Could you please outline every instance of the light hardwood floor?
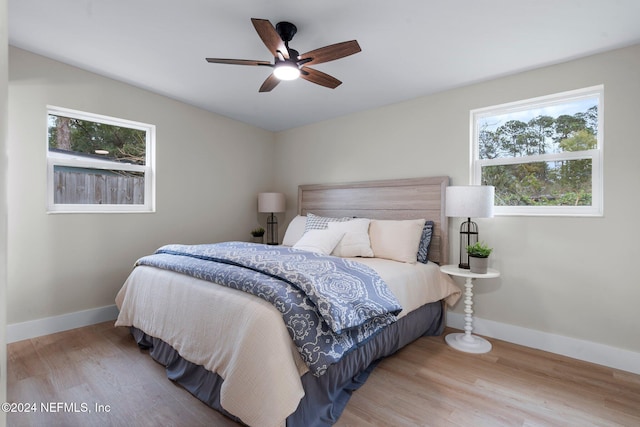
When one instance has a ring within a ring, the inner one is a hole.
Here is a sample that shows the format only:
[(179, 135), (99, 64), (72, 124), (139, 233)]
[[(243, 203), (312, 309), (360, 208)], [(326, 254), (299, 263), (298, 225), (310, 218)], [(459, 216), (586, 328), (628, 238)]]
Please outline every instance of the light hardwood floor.
[[(448, 347), (441, 336), (420, 339), (381, 363), (374, 371), (365, 385), (355, 392), (337, 426), (581, 426), (640, 426), (640, 376), (494, 340), (494, 348), (489, 354), (475, 355), (458, 352)], [(8, 414), (8, 426), (237, 426), (237, 424), (216, 413), (167, 379), (163, 368), (137, 347), (125, 328), (113, 328), (111, 321), (83, 328), (10, 344), (8, 348), (8, 397), (10, 402), (36, 403), (37, 413)], [(59, 412), (42, 413), (42, 403)]]

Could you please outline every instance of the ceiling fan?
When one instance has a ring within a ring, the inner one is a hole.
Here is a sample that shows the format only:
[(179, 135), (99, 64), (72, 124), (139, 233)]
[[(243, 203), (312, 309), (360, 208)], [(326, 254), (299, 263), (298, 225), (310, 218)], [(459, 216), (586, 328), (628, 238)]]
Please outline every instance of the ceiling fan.
[(251, 20), (255, 29), (265, 45), (274, 56), (274, 63), (267, 61), (213, 58), (206, 58), (206, 62), (237, 65), (265, 66), (272, 67), (273, 71), (260, 87), (259, 92), (268, 92), (275, 88), (281, 80), (293, 80), (299, 77), (316, 84), (333, 89), (340, 85), (341, 81), (327, 74), (307, 66), (336, 60), (360, 52), (361, 48), (356, 40), (347, 41), (326, 46), (301, 54), (294, 49), (290, 48), (288, 44), (296, 33), (297, 29), (295, 25), (289, 22), (280, 22), (274, 27), (269, 20), (253, 18)]

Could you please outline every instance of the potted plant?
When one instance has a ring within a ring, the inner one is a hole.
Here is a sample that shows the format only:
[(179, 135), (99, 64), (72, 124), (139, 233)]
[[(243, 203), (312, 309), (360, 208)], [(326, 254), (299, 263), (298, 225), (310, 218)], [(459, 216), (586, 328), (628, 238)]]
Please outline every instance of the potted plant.
[(253, 238), (253, 242), (256, 243), (263, 243), (263, 238), (265, 231), (262, 227), (258, 227), (251, 231), (251, 234)]
[(469, 266), (472, 273), (486, 274), (488, 266), (488, 258), (491, 253), (493, 249), (488, 247), (485, 243), (481, 242), (476, 242), (475, 244), (467, 246), (467, 252), (469, 256)]

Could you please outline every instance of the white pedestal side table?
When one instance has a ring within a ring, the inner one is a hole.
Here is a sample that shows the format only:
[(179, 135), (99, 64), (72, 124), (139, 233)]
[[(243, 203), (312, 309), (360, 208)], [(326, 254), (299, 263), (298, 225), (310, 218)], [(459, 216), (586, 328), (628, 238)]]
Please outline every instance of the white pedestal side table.
[(492, 347), (491, 343), (483, 338), (472, 334), (473, 326), (473, 298), (473, 292), (472, 291), (474, 279), (480, 279), (495, 278), (500, 276), (500, 271), (489, 268), (485, 274), (473, 273), (468, 269), (462, 269), (455, 265), (445, 265), (440, 267), (441, 271), (452, 276), (466, 277), (464, 298), (465, 308), (465, 333), (451, 333), (444, 338), (448, 345), (460, 351), (472, 353), (485, 353), (490, 351)]

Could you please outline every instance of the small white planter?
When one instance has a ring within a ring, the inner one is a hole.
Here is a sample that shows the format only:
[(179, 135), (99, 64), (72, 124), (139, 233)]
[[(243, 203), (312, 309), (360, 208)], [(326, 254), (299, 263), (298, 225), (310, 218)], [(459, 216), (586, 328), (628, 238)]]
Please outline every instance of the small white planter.
[(469, 264), (471, 273), (484, 274), (488, 273), (487, 272), (488, 267), (488, 263), (489, 257), (480, 258), (482, 257), (469, 256)]

